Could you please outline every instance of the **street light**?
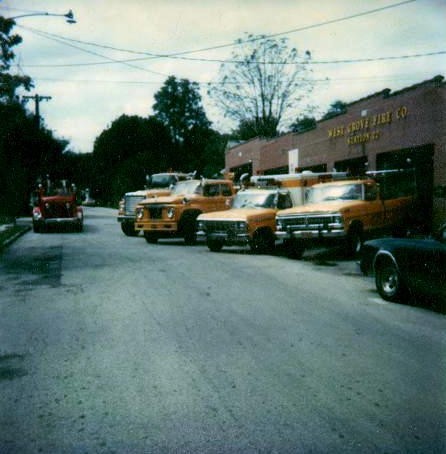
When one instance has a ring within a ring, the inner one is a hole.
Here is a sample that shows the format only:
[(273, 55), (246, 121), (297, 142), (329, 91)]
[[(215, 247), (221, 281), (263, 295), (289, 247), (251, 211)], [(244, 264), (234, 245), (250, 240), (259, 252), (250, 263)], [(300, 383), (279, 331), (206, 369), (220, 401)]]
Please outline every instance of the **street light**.
[(19, 18), (37, 16), (54, 16), (65, 17), (67, 23), (72, 24), (76, 23), (76, 20), (74, 19), (74, 15), (71, 9), (65, 14), (58, 14), (54, 13), (42, 12), (30, 13), (16, 16), (7, 18), (7, 19), (11, 19), (14, 20)]

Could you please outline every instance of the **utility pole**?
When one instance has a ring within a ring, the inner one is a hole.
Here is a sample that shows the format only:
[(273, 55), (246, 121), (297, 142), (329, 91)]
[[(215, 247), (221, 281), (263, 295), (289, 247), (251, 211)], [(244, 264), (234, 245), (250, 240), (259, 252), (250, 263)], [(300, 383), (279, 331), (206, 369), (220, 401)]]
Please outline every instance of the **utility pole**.
[(31, 99), (35, 101), (35, 120), (37, 124), (37, 125), (40, 129), (41, 124), (40, 109), (39, 104), (40, 106), (40, 101), (47, 101), (52, 99), (51, 96), (42, 96), (37, 94), (33, 96), (23, 96), (22, 99), (26, 102)]

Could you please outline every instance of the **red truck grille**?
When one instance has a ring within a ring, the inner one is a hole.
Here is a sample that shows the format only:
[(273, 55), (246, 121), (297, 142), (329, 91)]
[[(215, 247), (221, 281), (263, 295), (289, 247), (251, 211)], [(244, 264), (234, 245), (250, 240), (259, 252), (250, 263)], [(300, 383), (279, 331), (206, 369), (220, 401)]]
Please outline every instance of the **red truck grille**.
[(71, 205), (65, 203), (61, 204), (52, 203), (50, 204), (45, 204), (44, 211), (44, 216), (47, 218), (60, 218), (73, 217), (73, 209)]

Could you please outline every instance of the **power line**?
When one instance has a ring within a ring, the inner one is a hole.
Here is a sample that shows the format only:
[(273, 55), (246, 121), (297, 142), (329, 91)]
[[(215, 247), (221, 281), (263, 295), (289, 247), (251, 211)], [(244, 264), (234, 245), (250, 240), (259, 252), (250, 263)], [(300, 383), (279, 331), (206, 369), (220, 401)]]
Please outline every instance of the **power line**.
[[(422, 53), (401, 55), (397, 56), (375, 57), (351, 59), (333, 60), (325, 60), (313, 61), (309, 60), (301, 63), (309, 65), (345, 64), (384, 61), (389, 60), (398, 60), (442, 55), (446, 54), (446, 50), (442, 50), (436, 51)], [(131, 59), (121, 60), (108, 58), (111, 61), (101, 62), (93, 62), (64, 64), (42, 64), (20, 65), (24, 67), (37, 67), (35, 68), (44, 67), (67, 67), (96, 66), (120, 63), (127, 63), (146, 60), (142, 58), (138, 59)], [(258, 62), (260, 63), (282, 65), (291, 65), (296, 63), (282, 62)], [(240, 61), (222, 60), (211, 60), (211, 62), (232, 63), (241, 63)], [(193, 59), (196, 61), (209, 62), (207, 59)], [(165, 75), (153, 71), (145, 70), (160, 75)], [(85, 52), (92, 53), (85, 50)], [(136, 67), (140, 69), (144, 68)]]
[[(110, 50), (146, 56), (145, 58), (133, 59), (116, 60), (115, 63), (125, 63), (162, 58), (177, 59), (182, 59), (190, 61), (210, 62), (219, 63), (240, 63), (237, 61), (226, 60), (185, 57), (185, 55), (230, 47), (238, 46), (249, 42), (253, 42), (265, 39), (308, 30), (372, 14), (414, 2), (418, 0), (406, 0), (401, 2), (386, 6), (326, 21), (273, 34), (255, 37), (245, 40), (238, 40), (235, 42), (193, 50), (167, 54), (157, 54), (152, 52), (131, 50), (87, 41), (77, 40), (45, 32), (29, 27), (18, 25), (19, 27), (35, 33), (39, 33), (44, 37), (52, 37), (70, 42), (75, 42), (81, 44), (98, 47)], [(97, 62), (95, 63), (85, 63), (71, 64), (67, 66), (89, 66), (101, 64)], [(308, 61), (308, 63), (315, 64), (319, 64), (336, 63), (336, 61), (330, 62), (319, 61), (321, 62)], [(274, 62), (263, 62), (269, 64), (281, 64)], [(356, 61), (346, 60), (341, 63), (352, 62)], [(102, 64), (107, 64), (103, 61)]]
[[(108, 61), (102, 63), (108, 64), (115, 63), (124, 64), (129, 67), (147, 72), (154, 74), (159, 75), (166, 77), (168, 75), (158, 72), (154, 71), (134, 65), (130, 64), (130, 61), (123, 61), (112, 58), (83, 48), (63, 41), (63, 37), (62, 39), (46, 36), (44, 36), (48, 33), (37, 31), (32, 32), (45, 38), (76, 49), (86, 53), (106, 59)], [(23, 67), (29, 66), (31, 65), (20, 65)]]
[[(335, 83), (370, 82), (377, 81), (399, 81), (412, 80), (416, 81), (425, 76), (409, 76), (405, 75), (367, 77), (356, 77), (311, 79), (311, 81), (318, 84)], [(38, 81), (60, 82), (65, 83), (83, 83), (116, 84), (139, 85), (159, 85), (159, 82), (155, 81), (141, 81), (121, 80), (75, 79), (53, 78), (39, 77), (32, 79)], [(222, 84), (221, 82), (203, 81), (196, 81), (200, 84), (213, 85), (218, 85)], [(233, 84), (239, 85), (239, 83), (234, 82)]]

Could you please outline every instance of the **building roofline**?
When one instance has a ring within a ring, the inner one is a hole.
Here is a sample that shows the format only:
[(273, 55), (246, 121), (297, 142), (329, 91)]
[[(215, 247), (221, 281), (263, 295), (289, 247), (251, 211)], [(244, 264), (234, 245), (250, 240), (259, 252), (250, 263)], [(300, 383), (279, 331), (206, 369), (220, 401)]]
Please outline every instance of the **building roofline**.
[(347, 106), (353, 105), (368, 99), (375, 97), (381, 96), (384, 98), (396, 96), (402, 93), (420, 88), (420, 87), (425, 86), (431, 85), (433, 84), (439, 87), (446, 84), (444, 81), (444, 76), (438, 75), (430, 79), (426, 80), (407, 87), (405, 87), (399, 90), (392, 92), (392, 90), (387, 88), (375, 93), (359, 99), (347, 104)]
[[(412, 85), (393, 92), (391, 89), (387, 88), (358, 99), (346, 104), (347, 109), (350, 107), (375, 97), (382, 97), (383, 99), (400, 95), (400, 94), (426, 86), (432, 85), (438, 88), (446, 86), (445, 77), (442, 75), (437, 75), (432, 78)], [(265, 142), (277, 140), (278, 137), (289, 135), (297, 135), (304, 134), (313, 130), (312, 128), (310, 130), (298, 132), (292, 132), (292, 131), (281, 134), (273, 138), (256, 137), (240, 143), (231, 148), (227, 148), (226, 151), (231, 151), (254, 141)], [(330, 121), (347, 113), (346, 111), (325, 119), (320, 119), (316, 121), (316, 125), (328, 121)]]

